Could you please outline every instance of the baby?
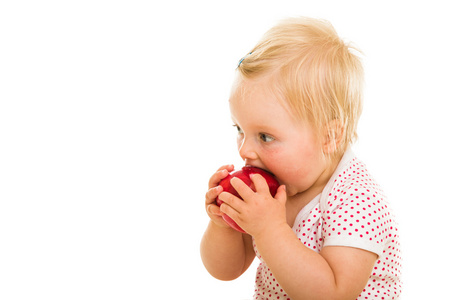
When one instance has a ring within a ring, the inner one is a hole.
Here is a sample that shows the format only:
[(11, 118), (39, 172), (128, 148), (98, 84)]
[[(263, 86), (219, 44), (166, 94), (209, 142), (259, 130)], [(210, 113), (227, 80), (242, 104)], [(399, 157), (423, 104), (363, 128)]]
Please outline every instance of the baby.
[[(222, 280), (234, 280), (245, 272), (256, 256), (261, 262), (257, 270), (254, 299), (398, 299), (401, 292), (401, 255), (396, 221), (386, 197), (365, 166), (351, 151), (351, 145), (357, 139), (356, 129), (362, 105), (363, 68), (355, 50), (341, 40), (329, 22), (307, 18), (288, 19), (269, 30), (255, 48), (238, 63), (236, 80), (229, 100), (231, 116), (237, 130), (237, 144), (239, 153), (245, 163), (272, 172), (281, 184), (274, 198), (270, 194), (267, 184), (260, 174), (251, 176), (255, 192), (236, 177), (230, 182), (244, 200), (224, 191), (218, 183), (235, 169), (233, 165), (222, 166), (210, 179), (205, 205), (210, 221), (201, 243), (201, 254), (204, 265), (211, 275)], [(221, 217), (225, 214), (233, 219), (248, 235), (232, 230)], [(215, 202), (216, 196), (224, 202), (219, 208)]]

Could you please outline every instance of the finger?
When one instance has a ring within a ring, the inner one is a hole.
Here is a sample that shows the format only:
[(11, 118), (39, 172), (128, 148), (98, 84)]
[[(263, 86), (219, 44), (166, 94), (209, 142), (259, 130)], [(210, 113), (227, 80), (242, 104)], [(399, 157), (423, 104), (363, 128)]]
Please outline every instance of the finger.
[(224, 215), (223, 214), (220, 210), (220, 207), (214, 204), (211, 204), (207, 206), (207, 212), (213, 215), (220, 216)]
[[(226, 192), (222, 192), (219, 196), (219, 200), (223, 201), (223, 202), (220, 207), (224, 206), (224, 203), (227, 207), (228, 206), (234, 210), (239, 211), (237, 212), (241, 211), (242, 207), (242, 206), (244, 203), (242, 200), (230, 193)], [(222, 208), (221, 211), (223, 212)]]
[(229, 228), (229, 226), (225, 221), (223, 218), (224, 214), (220, 211), (220, 208), (216, 205), (212, 204), (206, 207), (206, 209), (208, 214), (211, 219), (212, 223), (213, 222), (220, 227)]
[(250, 177), (255, 187), (256, 192), (261, 193), (270, 193), (269, 187), (267, 183), (267, 182), (262, 175), (258, 174), (251, 174)]
[(205, 196), (206, 200), (206, 204), (210, 204), (215, 202), (216, 199), (223, 190), (223, 187), (219, 185), (217, 186), (212, 188), (208, 190)]
[(279, 201), (283, 204), (285, 205), (287, 200), (286, 186), (284, 185), (282, 185), (278, 187), (277, 192), (274, 198)]
[(249, 200), (254, 194), (253, 190), (239, 178), (235, 177), (231, 179), (230, 182), (233, 187), (238, 193), (244, 201), (247, 200)]
[(239, 218), (239, 214), (241, 214), (233, 208), (225, 203), (224, 204), (220, 206), (220, 210), (223, 215), (227, 215), (229, 217), (234, 221), (237, 222), (235, 221)]
[(217, 172), (213, 174), (209, 181), (208, 186), (210, 189), (218, 185), (220, 181), (228, 176), (230, 172), (231, 172), (234, 170), (234, 166), (232, 165), (224, 165), (216, 171)]

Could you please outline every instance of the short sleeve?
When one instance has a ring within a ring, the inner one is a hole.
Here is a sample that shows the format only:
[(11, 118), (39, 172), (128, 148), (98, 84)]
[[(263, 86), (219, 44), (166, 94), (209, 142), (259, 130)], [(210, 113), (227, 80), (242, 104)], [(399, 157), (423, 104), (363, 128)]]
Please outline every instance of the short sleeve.
[(388, 204), (383, 193), (379, 187), (370, 176), (367, 176), (364, 166), (355, 164), (337, 177), (333, 188), (326, 196), (323, 208), (323, 230), (324, 246), (345, 246), (359, 248), (375, 253), (380, 256), (389, 237), (392, 219)]

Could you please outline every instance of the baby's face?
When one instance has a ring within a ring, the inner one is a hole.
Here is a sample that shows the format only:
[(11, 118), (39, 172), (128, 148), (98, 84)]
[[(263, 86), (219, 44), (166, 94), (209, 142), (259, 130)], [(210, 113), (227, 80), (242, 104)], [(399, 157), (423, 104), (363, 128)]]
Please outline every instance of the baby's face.
[(247, 80), (240, 80), (236, 84), (229, 101), (232, 119), (237, 129), (237, 144), (240, 155), (247, 165), (252, 165), (267, 170), (275, 175), (281, 184), (286, 185), (288, 197), (307, 190), (313, 185), (324, 169), (326, 162), (322, 154), (321, 140), (306, 121), (296, 119), (287, 111), (285, 104), (270, 90), (271, 82), (270, 77)]

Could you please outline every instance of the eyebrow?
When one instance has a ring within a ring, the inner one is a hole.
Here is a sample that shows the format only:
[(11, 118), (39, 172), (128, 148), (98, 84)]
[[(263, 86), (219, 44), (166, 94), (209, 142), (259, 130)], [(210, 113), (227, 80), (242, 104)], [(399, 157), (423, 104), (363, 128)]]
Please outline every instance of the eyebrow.
[[(274, 130), (275, 131), (273, 127), (270, 127), (264, 124), (257, 124), (255, 127), (259, 133), (265, 133), (270, 135), (274, 134)], [(243, 127), (237, 123), (234, 119), (232, 119), (233, 125), (234, 126), (239, 126), (241, 128)]]

